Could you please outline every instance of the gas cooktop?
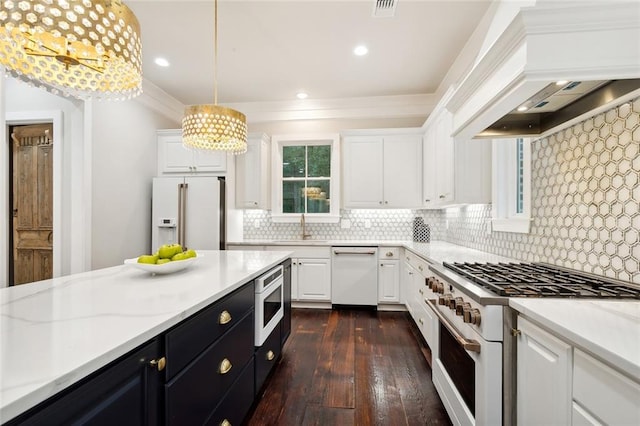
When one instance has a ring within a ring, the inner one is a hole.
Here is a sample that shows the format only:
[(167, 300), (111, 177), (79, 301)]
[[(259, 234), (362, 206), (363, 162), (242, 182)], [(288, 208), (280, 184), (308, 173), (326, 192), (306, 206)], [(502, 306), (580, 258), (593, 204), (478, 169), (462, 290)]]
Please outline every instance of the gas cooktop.
[(444, 262), (443, 265), (468, 279), (501, 296), (514, 297), (550, 297), (640, 299), (640, 286), (630, 283), (598, 276), (591, 274), (541, 263), (451, 263)]

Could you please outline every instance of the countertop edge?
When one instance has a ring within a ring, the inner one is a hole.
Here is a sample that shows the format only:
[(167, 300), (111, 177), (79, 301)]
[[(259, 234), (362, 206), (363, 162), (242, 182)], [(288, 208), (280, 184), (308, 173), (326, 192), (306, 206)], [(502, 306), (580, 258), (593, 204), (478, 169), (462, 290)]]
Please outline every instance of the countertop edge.
[(515, 299), (510, 299), (509, 306), (524, 316), (536, 322), (545, 328), (551, 333), (566, 341), (577, 348), (584, 351), (598, 359), (610, 367), (627, 375), (638, 382), (640, 382), (640, 359), (635, 363), (591, 339), (585, 337), (551, 317), (542, 313), (534, 307), (528, 305), (530, 301)]

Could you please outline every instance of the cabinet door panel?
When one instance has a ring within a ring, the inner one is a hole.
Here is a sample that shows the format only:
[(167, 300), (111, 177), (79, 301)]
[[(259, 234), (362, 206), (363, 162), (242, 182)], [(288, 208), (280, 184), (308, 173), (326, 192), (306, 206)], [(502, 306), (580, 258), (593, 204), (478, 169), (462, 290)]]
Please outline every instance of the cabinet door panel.
[(205, 152), (201, 151), (193, 151), (193, 164), (195, 172), (222, 172), (226, 171), (227, 153), (220, 151)]
[(45, 426), (79, 424), (104, 425), (146, 425), (150, 426), (159, 424), (158, 414), (159, 408), (160, 373), (149, 366), (149, 362), (160, 357), (160, 342), (156, 339), (126, 355), (123, 359), (116, 361), (68, 390), (64, 391), (9, 422), (6, 426), (21, 425), (40, 425)]
[(299, 300), (320, 300), (327, 301), (331, 300), (330, 287), (331, 289), (331, 280), (330, 259), (298, 259), (298, 296)]
[(417, 135), (413, 136), (405, 136), (385, 137), (383, 153), (384, 162), (384, 182), (383, 191), (385, 207), (398, 208), (415, 208), (421, 206), (422, 188), (422, 136)]
[(378, 281), (379, 287), (378, 291), (379, 302), (386, 303), (400, 303), (400, 262), (397, 260), (380, 260)]
[(345, 140), (343, 145), (344, 159), (343, 199), (345, 208), (379, 208), (383, 206), (383, 141), (381, 137), (351, 137)]
[(181, 137), (177, 137), (160, 141), (165, 147), (159, 147), (159, 151), (163, 150), (162, 160), (163, 160), (161, 165), (163, 173), (187, 173), (192, 171), (193, 159), (193, 152), (182, 145)]
[(570, 424), (571, 414), (571, 389), (572, 347), (523, 318), (518, 317), (518, 328), (522, 331), (517, 342), (517, 414), (518, 424), (526, 425), (547, 424)]

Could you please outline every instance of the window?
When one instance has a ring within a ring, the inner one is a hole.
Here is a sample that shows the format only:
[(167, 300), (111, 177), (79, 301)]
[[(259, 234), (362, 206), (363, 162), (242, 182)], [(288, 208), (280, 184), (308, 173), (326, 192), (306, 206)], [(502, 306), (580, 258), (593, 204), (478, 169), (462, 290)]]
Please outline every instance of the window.
[(272, 136), (273, 163), (274, 169), (273, 178), (272, 219), (277, 222), (289, 222), (300, 221), (300, 214), (305, 214), (309, 222), (337, 222), (339, 209), (339, 157), (338, 135), (292, 136)]
[(528, 233), (530, 229), (530, 139), (517, 138), (519, 139), (498, 139), (493, 141), (493, 184), (492, 229), (495, 231)]

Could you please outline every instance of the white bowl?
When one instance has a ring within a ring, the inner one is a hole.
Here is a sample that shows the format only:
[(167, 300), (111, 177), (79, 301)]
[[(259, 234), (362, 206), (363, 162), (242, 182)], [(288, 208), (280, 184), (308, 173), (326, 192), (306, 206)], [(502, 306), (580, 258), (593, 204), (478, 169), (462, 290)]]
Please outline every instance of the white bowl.
[(138, 263), (137, 258), (127, 259), (123, 263), (138, 269), (156, 274), (168, 274), (184, 270), (194, 263), (198, 258), (202, 256), (201, 254), (197, 254), (197, 256), (183, 260), (173, 261), (158, 265), (154, 264)]

